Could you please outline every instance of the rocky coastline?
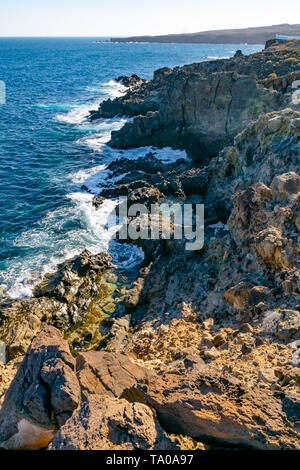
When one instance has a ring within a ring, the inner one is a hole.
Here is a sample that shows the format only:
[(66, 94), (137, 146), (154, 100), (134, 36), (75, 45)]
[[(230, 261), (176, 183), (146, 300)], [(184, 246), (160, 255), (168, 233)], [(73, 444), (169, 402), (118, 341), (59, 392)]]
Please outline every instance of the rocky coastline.
[[(208, 448), (299, 449), (300, 402), (300, 105), (295, 96), (295, 82), (300, 79), (300, 43), (271, 40), (262, 53), (213, 61), (156, 71), (151, 82), (135, 76), (117, 78), (129, 89), (124, 96), (103, 102), (90, 116), (91, 121), (123, 115), (133, 118), (120, 130), (112, 133), (110, 145), (120, 149), (145, 146), (153, 147), (147, 156), (133, 161), (121, 157), (108, 168), (118, 179), (111, 187), (103, 189), (93, 202), (97, 209), (105, 199), (127, 196), (129, 201), (149, 205), (166, 201), (205, 204), (205, 245), (200, 251), (186, 251), (184, 240), (133, 240), (145, 252), (144, 261), (136, 272), (123, 273), (114, 266), (108, 253), (93, 255), (87, 251), (59, 266), (57, 272), (45, 276), (30, 299), (2, 302), (0, 306), (0, 340), (6, 345), (8, 362), (0, 368), (0, 449), (122, 449), (204, 449)], [(186, 150), (189, 158), (166, 164), (156, 158), (156, 148), (166, 146)]]
[(193, 33), (172, 34), (156, 36), (149, 36), (114, 37), (110, 39), (111, 42), (116, 43), (163, 43), (196, 44), (263, 44), (270, 38), (274, 38), (278, 35), (284, 35), (289, 37), (300, 35), (300, 24), (281, 24), (279, 25), (257, 27), (253, 27), (241, 29), (232, 29), (205, 31)]

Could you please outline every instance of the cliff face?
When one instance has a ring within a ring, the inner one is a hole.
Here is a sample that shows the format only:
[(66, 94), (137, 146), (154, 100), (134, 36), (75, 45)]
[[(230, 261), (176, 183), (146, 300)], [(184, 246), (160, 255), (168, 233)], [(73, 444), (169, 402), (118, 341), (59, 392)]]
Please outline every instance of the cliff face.
[(271, 49), (246, 57), (237, 56), (233, 59), (202, 63), (173, 69), (161, 69), (156, 72), (152, 81), (139, 87), (131, 89), (125, 96), (113, 101), (109, 100), (100, 105), (99, 111), (93, 114), (91, 118), (104, 117), (111, 117), (118, 114), (125, 114), (131, 117), (136, 116), (132, 122), (128, 123), (119, 131), (112, 133), (111, 145), (118, 148), (126, 148), (150, 145), (161, 147), (168, 146), (185, 148), (196, 161), (216, 154), (225, 146), (231, 144), (235, 135), (243, 129), (250, 120), (256, 119), (262, 113), (288, 106), (292, 90), (292, 83), (299, 77), (300, 49)]
[[(300, 395), (300, 263), (299, 259), (300, 201), (300, 113), (291, 98), (293, 80), (299, 77), (299, 49), (272, 45), (265, 52), (246, 57), (157, 71), (152, 82), (137, 84), (136, 78), (126, 96), (104, 103), (93, 117), (122, 112), (132, 115), (147, 111), (112, 136), (112, 143), (122, 145), (167, 142), (199, 150), (193, 154), (201, 164), (188, 159), (166, 164), (157, 159), (155, 150), (133, 162), (123, 158), (112, 163), (108, 169), (116, 176), (114, 185), (103, 190), (93, 202), (97, 208), (105, 198), (127, 195), (130, 202), (151, 203), (172, 201), (205, 205), (205, 245), (200, 251), (185, 251), (185, 240), (131, 240), (144, 250), (145, 258), (133, 282), (124, 283), (106, 254), (94, 256), (86, 252), (60, 266), (57, 274), (46, 276), (33, 297), (1, 308), (0, 337), (6, 344), (11, 357), (22, 355), (31, 344), (6, 395), (0, 415), (0, 448), (99, 449), (192, 449), (232, 445), (263, 449), (299, 449)], [(76, 362), (57, 328), (61, 330), (77, 355)], [(10, 374), (16, 362), (10, 362), (2, 374)], [(225, 142), (231, 145), (216, 152)], [(173, 129), (179, 122), (177, 134)]]

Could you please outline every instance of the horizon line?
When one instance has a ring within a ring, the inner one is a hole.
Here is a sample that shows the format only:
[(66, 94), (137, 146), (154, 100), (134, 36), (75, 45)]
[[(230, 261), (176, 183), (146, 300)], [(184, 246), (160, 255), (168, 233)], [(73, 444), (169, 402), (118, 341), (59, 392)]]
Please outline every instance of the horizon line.
[(101, 35), (46, 35), (48, 34), (42, 35), (0, 35), (0, 38), (64, 38), (123, 38), (127, 38), (135, 37), (133, 38), (144, 37), (156, 37), (178, 35), (191, 35), (205, 33), (214, 32), (243, 30), (252, 29), (272, 27), (295, 26), (300, 26), (300, 24), (296, 23), (277, 23), (279, 24), (265, 25), (241, 27), (231, 27), (220, 29), (209, 29), (195, 32), (181, 33), (175, 32), (177, 33), (168, 33), (152, 34), (154, 33), (146, 34), (131, 34), (133, 33), (125, 34)]

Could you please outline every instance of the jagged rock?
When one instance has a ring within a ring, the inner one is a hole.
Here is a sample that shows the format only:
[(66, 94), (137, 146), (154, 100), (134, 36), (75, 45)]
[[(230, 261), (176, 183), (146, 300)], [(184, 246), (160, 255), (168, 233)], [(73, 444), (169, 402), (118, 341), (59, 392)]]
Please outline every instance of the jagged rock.
[(135, 204), (143, 204), (150, 208), (151, 208), (151, 204), (155, 204), (159, 202), (160, 194), (159, 190), (152, 186), (153, 187), (146, 187), (138, 188), (133, 191), (129, 194), (128, 200), (128, 204), (130, 205)]
[(273, 369), (269, 369), (265, 368), (266, 369), (260, 369), (259, 372), (258, 379), (262, 381), (268, 383), (272, 383), (276, 381), (277, 379), (275, 373)]
[(34, 293), (36, 297), (53, 297), (60, 301), (70, 302), (69, 303), (78, 301), (78, 297), (82, 295), (88, 299), (89, 295), (95, 296), (97, 295), (95, 283), (97, 277), (107, 270), (111, 266), (111, 257), (107, 253), (103, 253), (96, 255), (92, 255), (87, 249), (78, 256), (61, 264), (54, 275), (46, 275), (42, 283), (37, 286)]
[(144, 279), (143, 277), (139, 277), (133, 284), (133, 285), (131, 289), (127, 291), (124, 301), (124, 306), (126, 313), (131, 313), (134, 311), (138, 304), (140, 299), (140, 295), (143, 289), (144, 285)]
[(288, 200), (292, 198), (297, 196), (300, 192), (300, 176), (294, 172), (291, 172), (275, 177), (271, 184), (271, 188), (275, 199), (284, 200)]
[(197, 365), (186, 377), (175, 374), (167, 374), (157, 380), (154, 386), (148, 390), (147, 402), (155, 408), (159, 419), (166, 430), (202, 439), (206, 436), (240, 445), (246, 445), (262, 449), (299, 448), (299, 443), (292, 428), (286, 420), (286, 416), (281, 402), (270, 391), (249, 388), (241, 385), (239, 381), (228, 374), (224, 375), (212, 366)]
[(246, 355), (251, 353), (253, 350), (255, 346), (254, 341), (253, 342), (249, 342), (245, 341), (242, 345), (241, 352)]
[(155, 374), (133, 363), (125, 355), (113, 352), (99, 351), (92, 351), (84, 353), (77, 354), (77, 374), (81, 389), (82, 396), (86, 399), (90, 395), (106, 395), (110, 397), (121, 397), (124, 392), (128, 389), (132, 390), (137, 387), (137, 383), (146, 387), (154, 380)]
[(46, 447), (56, 434), (58, 425), (63, 425), (80, 403), (80, 390), (78, 381), (75, 374), (75, 361), (70, 352), (68, 344), (62, 337), (58, 330), (50, 326), (46, 326), (33, 342), (25, 356), (7, 393), (0, 414), (0, 448), (11, 449), (38, 449)]
[(53, 325), (64, 331), (70, 330), (74, 325), (83, 323), (88, 318), (88, 311), (93, 302), (99, 302), (101, 298), (110, 295), (101, 276), (112, 267), (110, 254), (102, 253), (94, 256), (86, 250), (82, 254), (62, 263), (54, 274), (46, 274), (42, 282), (35, 288), (35, 297), (16, 301), (1, 311), (0, 324), (0, 339), (6, 344), (9, 360), (19, 355), (24, 355), (33, 338), (40, 330), (44, 323)]
[(244, 309), (248, 306), (248, 302), (250, 293), (253, 288), (253, 284), (244, 282), (243, 281), (241, 282), (235, 286), (230, 288), (229, 290), (224, 293), (224, 296), (225, 300), (231, 304), (235, 310), (240, 311), (238, 310)]
[[(216, 158), (211, 160), (208, 167), (208, 186), (204, 205), (212, 212), (213, 208), (217, 213), (218, 220), (223, 220), (225, 209), (227, 218), (230, 214), (232, 207), (231, 199), (234, 193), (247, 190), (250, 186), (258, 184), (269, 187), (275, 177), (287, 172), (298, 172), (300, 163), (299, 147), (300, 129), (300, 113), (289, 108), (273, 113), (263, 114), (255, 121), (248, 124), (243, 131), (234, 138), (234, 146), (224, 150)], [(270, 187), (267, 194), (262, 188), (262, 197), (272, 198)], [(273, 128), (276, 121), (276, 129)]]
[(122, 350), (122, 344), (128, 336), (130, 332), (130, 315), (126, 315), (122, 317), (115, 319), (111, 327), (109, 336), (107, 340), (106, 347), (106, 351), (110, 351), (117, 352)]
[(269, 288), (264, 286), (255, 286), (250, 290), (248, 300), (248, 304), (251, 306), (255, 306), (262, 302), (268, 301), (271, 295), (271, 292)]
[(118, 76), (120, 77), (116, 78), (116, 81), (120, 83), (126, 87), (129, 88), (140, 86), (141, 84), (146, 83), (146, 81), (135, 74), (134, 74), (130, 76)]
[(243, 57), (243, 53), (240, 49), (238, 50), (237, 50), (234, 56), (234, 58), (238, 58)]
[(155, 416), (149, 407), (141, 403), (129, 403), (123, 399), (119, 400), (114, 398), (102, 398), (90, 397), (63, 427), (59, 431), (51, 445), (49, 450), (152, 450), (156, 449), (161, 450), (170, 450), (178, 448), (171, 440), (164, 435)]
[(263, 323), (263, 327), (264, 331), (268, 333), (272, 333), (281, 340), (286, 341), (293, 339), (298, 340), (300, 337), (300, 312), (295, 310), (280, 309), (278, 310), (266, 312)]
[(267, 49), (261, 53), (245, 56), (239, 53), (232, 59), (212, 61), (176, 68), (172, 70), (165, 68), (155, 72), (153, 80), (130, 91), (123, 97), (101, 103), (97, 116), (108, 117), (123, 114), (130, 116), (137, 116), (132, 123), (128, 123), (119, 131), (113, 132), (111, 142), (113, 146), (124, 148), (148, 145), (163, 146), (183, 146), (197, 159), (203, 159), (208, 155), (216, 154), (222, 147), (231, 143), (234, 137), (250, 121), (257, 118), (261, 113), (271, 111), (291, 102), (292, 84), (300, 75), (297, 65), (299, 61), (299, 49), (284, 47), (275, 51)]
[(208, 175), (206, 169), (192, 169), (184, 172), (179, 176), (179, 180), (182, 190), (186, 196), (193, 194), (205, 194), (208, 184)]
[(3, 311), (0, 320), (0, 334), (2, 339), (6, 345), (8, 358), (9, 360), (21, 355), (24, 355), (31, 342), (34, 337), (41, 329), (43, 321), (47, 322), (53, 315), (53, 319), (61, 319), (67, 316), (67, 307), (55, 301), (50, 303), (47, 299), (27, 299), (25, 300), (19, 300), (15, 302), (9, 307)]
[(94, 196), (92, 202), (93, 206), (97, 209), (96, 210), (100, 208), (103, 204), (105, 200), (105, 198), (101, 196)]

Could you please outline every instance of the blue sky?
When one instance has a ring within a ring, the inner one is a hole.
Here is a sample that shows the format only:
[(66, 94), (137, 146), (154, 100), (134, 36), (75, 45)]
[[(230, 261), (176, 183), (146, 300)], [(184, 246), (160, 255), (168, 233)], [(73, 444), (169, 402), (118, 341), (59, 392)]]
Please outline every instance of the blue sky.
[(101, 36), (180, 33), (187, 32), (194, 32), (213, 29), (240, 28), (251, 26), (259, 26), (284, 23), (300, 23), (300, 0), (289, 0), (285, 6), (282, 0), (252, 0), (248, 2), (238, 0), (122, 0), (0, 0), (0, 36)]

